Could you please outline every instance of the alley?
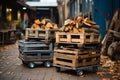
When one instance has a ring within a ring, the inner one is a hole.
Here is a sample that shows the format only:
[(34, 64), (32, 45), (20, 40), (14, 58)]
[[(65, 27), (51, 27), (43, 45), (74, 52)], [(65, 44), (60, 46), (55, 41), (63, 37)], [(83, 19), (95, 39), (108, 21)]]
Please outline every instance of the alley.
[(0, 47), (0, 80), (102, 80), (102, 77), (101, 76), (96, 74), (97, 73), (94, 73), (89, 70), (85, 71), (85, 75), (83, 76), (77, 76), (75, 72), (76, 71), (66, 70), (65, 70), (59, 73), (55, 71), (57, 70), (53, 67), (49, 68), (45, 68), (42, 64), (37, 65), (34, 69), (31, 69), (23, 65), (21, 61), (18, 57), (18, 45), (16, 42), (15, 44), (11, 44), (3, 47)]

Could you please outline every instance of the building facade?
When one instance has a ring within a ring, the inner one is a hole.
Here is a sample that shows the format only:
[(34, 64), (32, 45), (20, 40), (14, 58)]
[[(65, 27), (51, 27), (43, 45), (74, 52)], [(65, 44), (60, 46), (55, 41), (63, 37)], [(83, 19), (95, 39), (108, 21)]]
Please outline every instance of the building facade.
[(60, 21), (64, 21), (65, 19), (70, 18), (76, 17), (78, 16), (80, 12), (82, 12), (84, 17), (88, 17), (92, 19), (91, 20), (95, 21), (100, 27), (100, 31), (102, 35), (102, 39), (103, 39), (106, 33), (108, 25), (112, 18), (115, 11), (120, 8), (120, 0), (58, 0), (60, 4), (60, 2), (63, 4), (59, 5), (62, 7), (60, 8), (59, 6), (59, 10), (61, 10), (60, 15), (59, 15), (61, 19)]

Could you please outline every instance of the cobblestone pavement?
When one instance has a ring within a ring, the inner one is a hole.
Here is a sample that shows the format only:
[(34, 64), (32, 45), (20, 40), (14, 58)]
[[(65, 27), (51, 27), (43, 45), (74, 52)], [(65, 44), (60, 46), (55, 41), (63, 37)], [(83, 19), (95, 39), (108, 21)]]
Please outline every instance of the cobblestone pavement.
[(53, 67), (49, 68), (45, 68), (42, 64), (37, 65), (34, 69), (31, 69), (26, 66), (23, 65), (21, 61), (18, 57), (18, 48), (17, 41), (15, 44), (11, 44), (6, 46), (0, 47), (0, 80), (102, 80), (102, 76), (98, 75), (95, 73), (94, 73), (90, 70), (85, 71), (85, 75), (81, 76), (77, 76), (75, 72), (76, 71), (69, 70), (65, 70), (61, 72), (56, 72), (56, 69)]

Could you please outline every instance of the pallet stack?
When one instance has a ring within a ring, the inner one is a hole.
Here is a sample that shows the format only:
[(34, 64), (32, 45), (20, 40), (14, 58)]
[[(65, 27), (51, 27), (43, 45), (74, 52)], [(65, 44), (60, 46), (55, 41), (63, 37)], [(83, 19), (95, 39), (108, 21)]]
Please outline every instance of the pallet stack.
[[(48, 67), (52, 66), (53, 55), (54, 51), (53, 52), (54, 48), (55, 32), (56, 31), (58, 30), (54, 29), (50, 29), (46, 28), (48, 29), (43, 28), (43, 26), (42, 24), (42, 28), (26, 28), (25, 39), (26, 40), (20, 40), (19, 43), (19, 58), (22, 60), (23, 64), (27, 64), (30, 68), (34, 68), (35, 67), (35, 63), (38, 62), (42, 62), (44, 63), (46, 67)], [(37, 25), (35, 23), (34, 27)]]
[[(56, 48), (54, 50), (54, 54), (53, 61), (54, 67), (55, 65), (58, 72), (59, 70), (60, 72), (61, 68), (66, 68), (75, 70), (79, 73), (77, 74), (81, 74), (81, 69), (89, 66), (93, 67), (93, 68), (99, 64), (100, 60), (100, 45), (99, 47), (101, 40), (101, 36), (99, 30), (99, 28), (95, 26), (98, 26), (94, 24), (94, 25), (87, 22), (88, 23), (80, 22), (76, 22), (73, 20), (68, 20), (69, 22), (61, 28), (61, 31), (57, 32), (56, 33)], [(78, 25), (79, 23), (79, 27)]]
[(101, 52), (94, 50), (84, 50), (74, 49), (70, 49), (66, 48), (68, 49), (55, 49), (54, 52), (54, 64), (67, 67), (72, 67), (70, 68), (76, 69), (80, 67), (88, 66), (91, 65), (98, 64), (100, 60), (100, 54), (99, 53)]
[(25, 37), (26, 40), (34, 39), (38, 39), (47, 41), (51, 41), (55, 39), (55, 32), (58, 31), (58, 27), (57, 24), (51, 22), (51, 20), (47, 19), (43, 19), (42, 21), (41, 19), (41, 23), (39, 20), (35, 20), (35, 23), (30, 27), (32, 28), (26, 28), (26, 32)]

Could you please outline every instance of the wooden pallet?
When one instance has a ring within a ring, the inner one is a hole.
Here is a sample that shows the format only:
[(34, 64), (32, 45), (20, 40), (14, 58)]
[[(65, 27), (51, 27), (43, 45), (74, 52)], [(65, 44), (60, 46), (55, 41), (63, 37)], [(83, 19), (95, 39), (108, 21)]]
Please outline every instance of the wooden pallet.
[(44, 39), (48, 39), (46, 40), (51, 39), (55, 39), (55, 32), (58, 30), (49, 29), (51, 30), (40, 29), (36, 29), (26, 28), (26, 32), (25, 37), (27, 41), (30, 37), (31, 38)]
[(100, 34), (92, 33), (77, 33), (79, 34), (72, 33), (58, 32), (56, 32), (56, 43), (63, 43), (76, 44), (82, 45), (85, 44), (98, 43), (100, 43), (101, 39), (101, 35)]
[(77, 49), (72, 50), (74, 49), (64, 49), (66, 50), (62, 49), (56, 49), (54, 50), (53, 63), (55, 65), (59, 65), (65, 67), (63, 66), (67, 67), (71, 67), (75, 69), (76, 68), (88, 66), (99, 64), (100, 60), (100, 55), (99, 51), (90, 50), (84, 51), (86, 50), (82, 51), (84, 50), (81, 51)]
[(22, 59), (24, 59), (24, 61), (35, 61), (44, 60), (48, 60), (53, 58), (53, 43), (51, 43), (48, 45), (47, 45), (43, 42), (31, 42), (33, 41), (29, 42), (31, 41), (27, 42), (29, 41), (20, 40), (19, 43), (18, 47), (19, 45), (19, 57)]

